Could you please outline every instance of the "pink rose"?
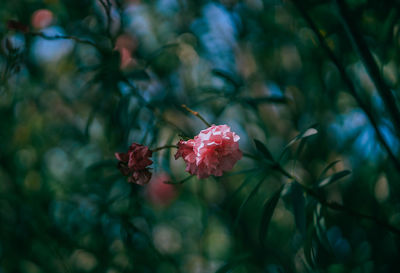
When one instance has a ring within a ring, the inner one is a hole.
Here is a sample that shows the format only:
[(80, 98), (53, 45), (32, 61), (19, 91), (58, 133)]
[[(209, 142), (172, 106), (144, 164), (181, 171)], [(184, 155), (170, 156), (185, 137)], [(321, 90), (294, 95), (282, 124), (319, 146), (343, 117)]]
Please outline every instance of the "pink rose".
[(170, 180), (170, 178), (166, 173), (162, 173), (155, 176), (148, 185), (146, 189), (146, 197), (149, 201), (151, 203), (156, 206), (161, 206), (159, 207), (165, 206), (171, 203), (177, 196), (178, 192), (177, 187), (169, 184), (163, 183)]
[(222, 176), (223, 172), (231, 170), (237, 161), (242, 158), (242, 153), (239, 148), (238, 142), (240, 137), (233, 132), (230, 131), (230, 127), (226, 125), (212, 125), (212, 126), (202, 131), (192, 139), (185, 141), (181, 140), (178, 144), (178, 150), (175, 155), (175, 159), (182, 157), (186, 163), (186, 169), (190, 174), (197, 175), (198, 178), (205, 178), (211, 175), (218, 176)]
[(132, 143), (127, 153), (115, 153), (115, 157), (119, 160), (118, 167), (121, 172), (124, 176), (129, 176), (128, 182), (135, 183), (141, 185), (147, 184), (150, 180), (152, 175), (147, 167), (153, 163), (149, 158), (152, 156), (152, 151), (146, 146), (134, 143)]

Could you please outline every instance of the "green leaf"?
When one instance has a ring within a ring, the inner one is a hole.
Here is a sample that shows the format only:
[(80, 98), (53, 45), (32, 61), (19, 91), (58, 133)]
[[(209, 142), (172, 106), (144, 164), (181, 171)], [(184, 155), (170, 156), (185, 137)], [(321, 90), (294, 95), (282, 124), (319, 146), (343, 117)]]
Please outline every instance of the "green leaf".
[(221, 78), (232, 84), (235, 88), (235, 89), (239, 88), (242, 84), (242, 83), (235, 79), (229, 72), (219, 69), (213, 69), (212, 72), (212, 74)]
[[(225, 202), (228, 204), (233, 200), (235, 196), (245, 188), (257, 173), (258, 173), (259, 169), (253, 169), (249, 170), (246, 171), (250, 171), (250, 174), (248, 176), (247, 175), (240, 186), (231, 194), (230, 195)], [(230, 174), (226, 175), (229, 176)]]
[(188, 176), (183, 179), (179, 181), (173, 182), (175, 181), (166, 181), (163, 183), (167, 184), (170, 184), (175, 185), (182, 184), (194, 177), (194, 175), (190, 175)]
[[(266, 175), (263, 175), (262, 177), (250, 193), (247, 197), (242, 203), (239, 208), (238, 213), (234, 222), (234, 228), (232, 229), (236, 230), (240, 218), (244, 210), (245, 205), (246, 205), (249, 201), (257, 192), (262, 183), (266, 177)], [(242, 185), (243, 186), (248, 183), (247, 178), (243, 183)], [(239, 189), (240, 191), (242, 187), (241, 188)]]
[(324, 179), (322, 179), (318, 184), (317, 182), (317, 187), (320, 188), (324, 187), (333, 183), (350, 174), (351, 174), (351, 171), (349, 170), (345, 170), (338, 172)]
[[(312, 127), (309, 128), (299, 134), (294, 138), (285, 146), (280, 155), (279, 158), (278, 162), (282, 162), (281, 161), (285, 154), (288, 150), (290, 146), (291, 146), (295, 143), (300, 140), (303, 140), (309, 137), (318, 133), (318, 130)], [(303, 141), (300, 145), (304, 145)], [(313, 126), (315, 126), (314, 124)]]
[(307, 236), (304, 242), (304, 254), (307, 264), (313, 269), (315, 269), (316, 261), (314, 253), (314, 248), (313, 244), (314, 242), (313, 238), (315, 234), (315, 230), (314, 226), (310, 226), (310, 227), (307, 232)]
[(261, 153), (265, 159), (269, 160), (267, 161), (275, 162), (275, 161), (272, 155), (268, 149), (263, 143), (256, 139), (254, 139), (254, 142), (257, 149), (259, 153)]
[(233, 269), (252, 255), (249, 254), (246, 254), (238, 257), (234, 260), (228, 263), (227, 263), (218, 269), (215, 273), (227, 273), (232, 272)]
[(235, 100), (242, 103), (246, 103), (253, 107), (258, 105), (261, 104), (270, 103), (281, 104), (285, 104), (289, 101), (288, 100), (286, 97), (280, 96), (270, 96), (266, 97), (239, 97), (235, 98)]
[(291, 196), (292, 206), (295, 219), (296, 226), (303, 236), (304, 239), (306, 236), (306, 220), (305, 207), (305, 203), (304, 192), (302, 186), (296, 181), (292, 183), (291, 188), (290, 194)]
[(146, 71), (146, 70), (139, 69), (137, 70), (130, 71), (124, 74), (128, 78), (130, 78), (136, 80), (146, 80), (146, 81), (150, 80), (150, 76), (149, 75)]
[[(171, 170), (171, 162), (170, 164), (171, 156), (171, 149), (168, 149), (163, 152), (162, 160), (161, 164), (164, 171), (165, 171), (174, 179), (173, 173)], [(176, 135), (172, 134), (166, 143), (166, 145), (171, 145), (175, 144), (174, 142), (175, 136)]]
[(103, 168), (110, 167), (108, 168), (113, 168), (117, 169), (117, 161), (116, 159), (112, 160), (111, 159), (109, 160), (105, 160), (99, 161), (90, 165), (86, 168), (86, 171), (96, 171)]
[(264, 242), (267, 235), (269, 224), (273, 215), (273, 213), (280, 198), (284, 185), (282, 185), (274, 194), (264, 205), (263, 210), (261, 222), (259, 234), (259, 238), (262, 246), (263, 245), (264, 247)]
[(327, 172), (327, 171), (337, 164), (337, 163), (341, 161), (342, 160), (336, 160), (334, 161), (329, 164), (324, 169), (321, 173), (319, 177), (319, 181)]
[(147, 68), (148, 67), (161, 55), (167, 50), (171, 48), (178, 48), (179, 46), (179, 44), (177, 43), (171, 43), (163, 46), (151, 53), (146, 59), (147, 60), (146, 65), (145, 67)]
[(325, 248), (325, 250), (331, 252), (329, 253), (333, 253), (328, 239), (326, 235), (326, 230), (324, 218), (321, 215), (322, 205), (318, 204), (315, 209), (313, 215), (313, 220), (315, 231), (316, 237), (321, 245)]
[(311, 127), (301, 133), (294, 138), (286, 145), (284, 149), (286, 149), (288, 148), (296, 142), (302, 139), (309, 137), (318, 133), (318, 130), (314, 128)]

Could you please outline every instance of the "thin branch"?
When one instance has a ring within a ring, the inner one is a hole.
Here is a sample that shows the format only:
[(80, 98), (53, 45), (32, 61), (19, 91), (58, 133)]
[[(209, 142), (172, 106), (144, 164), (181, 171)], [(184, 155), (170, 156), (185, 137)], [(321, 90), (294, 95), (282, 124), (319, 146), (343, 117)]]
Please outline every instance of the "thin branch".
[(38, 36), (44, 39), (49, 40), (57, 40), (64, 39), (73, 40), (79, 43), (91, 45), (92, 46), (99, 50), (100, 50), (100, 47), (98, 45), (91, 41), (79, 38), (79, 37), (67, 35), (57, 35), (49, 36), (45, 34), (42, 32), (28, 32), (27, 35), (36, 36)]
[(173, 148), (178, 148), (178, 146), (174, 145), (166, 145), (164, 146), (158, 147), (154, 149), (152, 149), (152, 152), (157, 152), (164, 149)]
[(189, 108), (184, 104), (180, 105), (186, 110), (192, 114), (197, 117), (205, 124), (209, 127), (213, 126), (205, 120), (199, 113)]
[(359, 218), (368, 220), (382, 227), (395, 234), (400, 235), (400, 229), (397, 228), (388, 223), (373, 216), (358, 212), (350, 208), (344, 206), (335, 202), (330, 202), (326, 200), (316, 193), (316, 192), (309, 188), (299, 183), (306, 192), (306, 193), (315, 198), (318, 202), (327, 207), (334, 210), (344, 212), (348, 214)]
[(394, 155), (379, 129), (378, 124), (368, 106), (358, 94), (355, 87), (353, 83), (347, 74), (343, 65), (339, 61), (333, 52), (328, 46), (325, 41), (318, 28), (311, 18), (307, 13), (301, 4), (299, 0), (292, 0), (292, 2), (296, 7), (305, 20), (316, 35), (321, 46), (331, 61), (334, 63), (348, 88), (349, 93), (350, 93), (367, 116), (376, 133), (378, 139), (384, 147), (388, 154), (390, 158), (398, 170), (400, 170), (400, 162), (395, 155)]
[(338, 8), (339, 13), (340, 17), (340, 21), (348, 36), (354, 49), (359, 56), (367, 70), (370, 77), (374, 83), (376, 88), (388, 110), (393, 120), (394, 125), (397, 129), (397, 133), (399, 136), (400, 128), (400, 113), (398, 108), (396, 104), (396, 100), (394, 96), (386, 83), (382, 77), (380, 70), (369, 49), (364, 39), (357, 30), (350, 17), (348, 10), (344, 1), (342, 0), (336, 0), (335, 2)]
[(166, 184), (177, 185), (182, 184), (194, 177), (194, 175), (189, 175), (189, 176), (179, 181), (175, 182), (169, 181), (165, 181), (164, 184)]

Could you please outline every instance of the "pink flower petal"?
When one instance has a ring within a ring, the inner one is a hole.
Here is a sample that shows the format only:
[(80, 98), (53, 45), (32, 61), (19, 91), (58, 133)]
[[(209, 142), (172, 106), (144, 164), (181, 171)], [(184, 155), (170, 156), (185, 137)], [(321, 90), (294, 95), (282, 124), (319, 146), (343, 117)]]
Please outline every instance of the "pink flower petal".
[(233, 132), (230, 131), (230, 127), (226, 125), (212, 125), (212, 126), (202, 131), (193, 139), (186, 141), (181, 140), (178, 144), (178, 150), (175, 155), (175, 159), (182, 157), (186, 163), (186, 171), (200, 178), (206, 178), (211, 175), (218, 176), (222, 176), (223, 172), (231, 170), (238, 160), (242, 158), (242, 153), (239, 148), (238, 142), (240, 137)]

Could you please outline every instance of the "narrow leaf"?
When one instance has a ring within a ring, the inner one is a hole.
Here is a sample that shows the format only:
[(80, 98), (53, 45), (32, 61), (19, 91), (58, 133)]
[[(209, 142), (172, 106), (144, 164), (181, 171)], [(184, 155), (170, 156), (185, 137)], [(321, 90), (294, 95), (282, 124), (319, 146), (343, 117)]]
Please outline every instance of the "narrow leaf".
[(259, 238), (262, 246), (263, 245), (264, 247), (264, 242), (267, 235), (269, 224), (273, 215), (273, 213), (280, 198), (282, 190), (283, 190), (284, 186), (282, 185), (274, 194), (264, 205), (261, 222), (259, 234)]
[(315, 259), (313, 251), (313, 238), (315, 233), (315, 229), (313, 225), (311, 225), (307, 232), (307, 236), (305, 240), (304, 241), (304, 254), (307, 264), (313, 269), (315, 269)]
[(298, 230), (299, 230), (305, 239), (306, 235), (306, 222), (305, 205), (305, 201), (303, 189), (299, 183), (295, 182), (293, 182), (291, 186), (291, 192), (290, 190), (291, 195), (292, 205), (296, 225)]
[(230, 83), (236, 88), (240, 87), (242, 84), (237, 80), (228, 72), (220, 69), (213, 69), (212, 72), (215, 75), (225, 80)]
[(351, 174), (351, 171), (349, 170), (344, 170), (339, 172), (338, 172), (322, 180), (318, 183), (318, 187), (321, 188), (333, 183), (350, 174)]
[(286, 97), (280, 96), (270, 96), (266, 97), (237, 97), (236, 100), (243, 103), (246, 103), (252, 106), (256, 106), (260, 104), (271, 103), (285, 104), (289, 101), (288, 100)]
[(342, 160), (336, 160), (334, 161), (329, 164), (324, 169), (321, 173), (319, 177), (320, 179), (325, 176), (329, 169), (330, 169), (336, 165), (337, 163), (341, 161)]
[(182, 184), (194, 177), (194, 175), (190, 175), (185, 178), (179, 181), (174, 182), (172, 181), (166, 181), (163, 183), (168, 184), (176, 185), (178, 184)]
[(318, 133), (318, 130), (312, 127), (304, 131), (299, 134), (295, 137), (285, 146), (280, 155), (279, 158), (278, 162), (280, 162), (285, 154), (288, 150), (290, 146), (291, 146), (295, 143), (300, 140), (304, 140), (305, 138), (309, 137)]
[(319, 132), (314, 128), (310, 128), (305, 131), (301, 133), (298, 135), (293, 139), (286, 145), (285, 149), (289, 147), (299, 140), (300, 140), (307, 137), (317, 134)]
[(111, 160), (105, 160), (99, 161), (90, 165), (86, 168), (86, 171), (93, 171), (101, 169), (106, 167), (115, 168), (117, 167), (117, 161), (115, 160)]
[(251, 256), (250, 254), (246, 254), (241, 256), (240, 256), (236, 258), (236, 259), (231, 262), (227, 263), (218, 269), (215, 273), (227, 273), (232, 272), (234, 268)]
[(263, 143), (256, 139), (254, 139), (254, 142), (256, 147), (259, 153), (260, 152), (264, 157), (264, 158), (272, 162), (275, 162), (274, 157), (273, 159), (272, 155), (268, 149)]
[(243, 181), (241, 185), (227, 198), (225, 202), (226, 204), (230, 204), (237, 194), (243, 190), (249, 183), (258, 172), (257, 171), (257, 170), (252, 169), (254, 170), (250, 170), (251, 172)]
[[(242, 203), (239, 208), (238, 213), (234, 222), (234, 230), (236, 230), (238, 223), (242, 214), (244, 210), (245, 205), (249, 202), (249, 201), (257, 192), (259, 188), (264, 180), (266, 176), (267, 175), (263, 175), (263, 176), (256, 185), (247, 197)], [(243, 183), (247, 183), (246, 181)]]

